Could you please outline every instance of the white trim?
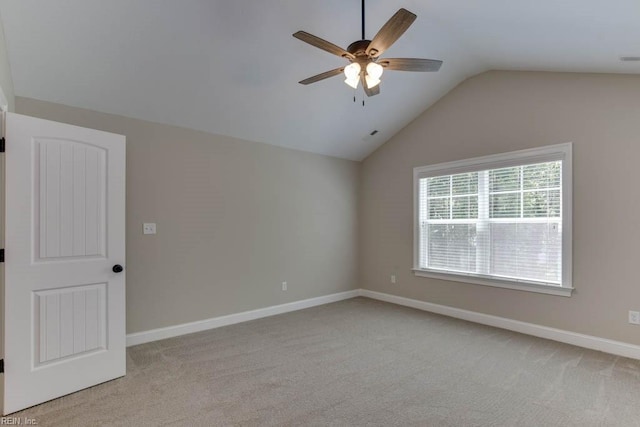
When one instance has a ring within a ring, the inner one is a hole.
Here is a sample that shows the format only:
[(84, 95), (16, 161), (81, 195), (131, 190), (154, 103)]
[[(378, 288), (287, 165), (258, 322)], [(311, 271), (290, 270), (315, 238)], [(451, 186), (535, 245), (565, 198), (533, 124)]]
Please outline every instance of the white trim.
[(424, 166), (414, 168), (414, 178), (422, 178), (441, 175), (450, 175), (469, 172), (530, 164), (543, 163), (549, 161), (571, 159), (572, 143), (570, 142), (558, 144), (490, 155)]
[(364, 289), (358, 289), (244, 312), (173, 326), (135, 333), (127, 335), (127, 346), (131, 346), (207, 330), (266, 317), (353, 298), (360, 296), (469, 321), (581, 347), (640, 360), (640, 346), (593, 336), (558, 329), (525, 322), (412, 299)]
[(360, 288), (360, 295), (365, 297), (452, 317), (521, 333), (568, 344), (630, 358), (640, 359), (640, 346), (628, 343), (577, 333), (501, 317), (461, 309), (373, 291)]
[(572, 143), (564, 144), (565, 154), (562, 164), (562, 189), (561, 193), (562, 213), (562, 280), (563, 286), (572, 287), (573, 279), (572, 273), (573, 263), (573, 257), (572, 253), (573, 239), (572, 235), (573, 225), (573, 170), (572, 161), (573, 157), (572, 148)]
[(288, 303), (217, 317), (194, 322), (128, 334), (126, 340), (127, 346), (131, 346), (202, 331), (262, 318), (340, 301), (353, 298), (361, 295), (359, 290), (348, 291), (312, 298)]
[(0, 89), (0, 111), (5, 112), (9, 111), (8, 110), (9, 104), (8, 106), (8, 101), (5, 95), (4, 91), (1, 86)]
[(452, 271), (441, 272), (433, 270), (419, 269), (413, 269), (414, 275), (421, 277), (434, 278), (442, 280), (481, 285), (509, 289), (570, 297), (574, 288), (572, 287), (562, 287), (558, 285), (537, 283), (520, 280), (499, 279), (495, 277), (485, 278), (470, 274), (452, 272)]

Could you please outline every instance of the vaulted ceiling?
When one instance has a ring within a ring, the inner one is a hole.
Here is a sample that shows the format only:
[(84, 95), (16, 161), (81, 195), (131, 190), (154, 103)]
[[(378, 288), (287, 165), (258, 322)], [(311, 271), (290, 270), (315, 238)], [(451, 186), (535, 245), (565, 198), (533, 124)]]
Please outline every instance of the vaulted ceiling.
[(301, 79), (344, 65), (345, 61), (295, 39), (290, 34), (302, 29), (343, 47), (360, 38), (360, 0), (58, 0), (0, 0), (0, 6), (16, 95), (28, 97), (355, 160), (364, 158), (464, 79), (489, 69), (502, 69), (585, 72), (640, 73), (640, 62), (620, 62), (619, 56), (640, 56), (640, 2), (636, 0), (547, 0), (525, 1), (503, 0), (367, 0), (366, 36), (370, 39), (398, 8), (403, 7), (419, 15), (414, 25), (382, 56), (442, 59), (444, 63), (439, 73), (384, 72), (380, 95), (365, 99), (361, 88), (354, 93), (338, 76), (306, 87), (297, 83)]

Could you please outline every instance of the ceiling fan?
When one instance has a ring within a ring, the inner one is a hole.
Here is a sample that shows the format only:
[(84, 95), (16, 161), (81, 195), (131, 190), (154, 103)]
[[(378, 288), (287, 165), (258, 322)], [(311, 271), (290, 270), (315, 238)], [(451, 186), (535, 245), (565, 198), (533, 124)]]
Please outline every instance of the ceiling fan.
[(355, 89), (360, 81), (366, 94), (370, 97), (380, 93), (380, 79), (384, 69), (400, 71), (434, 72), (440, 69), (442, 61), (429, 59), (407, 58), (380, 58), (381, 54), (385, 52), (396, 40), (400, 38), (418, 16), (403, 8), (399, 9), (383, 26), (372, 40), (365, 40), (365, 0), (362, 0), (362, 39), (351, 43), (346, 50), (336, 45), (304, 31), (299, 31), (293, 34), (293, 37), (333, 54), (345, 58), (351, 63), (347, 66), (338, 68), (310, 77), (299, 82), (300, 84), (307, 85), (344, 73), (346, 78), (344, 82)]

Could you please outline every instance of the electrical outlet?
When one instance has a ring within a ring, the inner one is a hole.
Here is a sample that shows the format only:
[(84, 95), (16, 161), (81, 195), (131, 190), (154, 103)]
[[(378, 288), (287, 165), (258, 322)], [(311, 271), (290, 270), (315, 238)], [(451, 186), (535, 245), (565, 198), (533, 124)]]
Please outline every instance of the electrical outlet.
[(156, 223), (143, 223), (143, 234), (147, 235), (156, 234)]
[(395, 284), (396, 282), (396, 275), (394, 274), (390, 276), (390, 280), (392, 284)]
[(287, 291), (288, 287), (286, 280), (285, 282), (282, 282), (282, 291)]
[(628, 321), (631, 325), (632, 324), (640, 325), (640, 312), (638, 311), (629, 311), (629, 317)]

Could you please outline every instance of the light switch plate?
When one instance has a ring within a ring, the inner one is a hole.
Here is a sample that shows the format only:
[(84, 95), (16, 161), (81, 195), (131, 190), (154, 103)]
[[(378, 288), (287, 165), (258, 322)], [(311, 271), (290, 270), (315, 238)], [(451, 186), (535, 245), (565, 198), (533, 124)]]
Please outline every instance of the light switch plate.
[(147, 235), (156, 234), (156, 223), (143, 223), (143, 234)]

